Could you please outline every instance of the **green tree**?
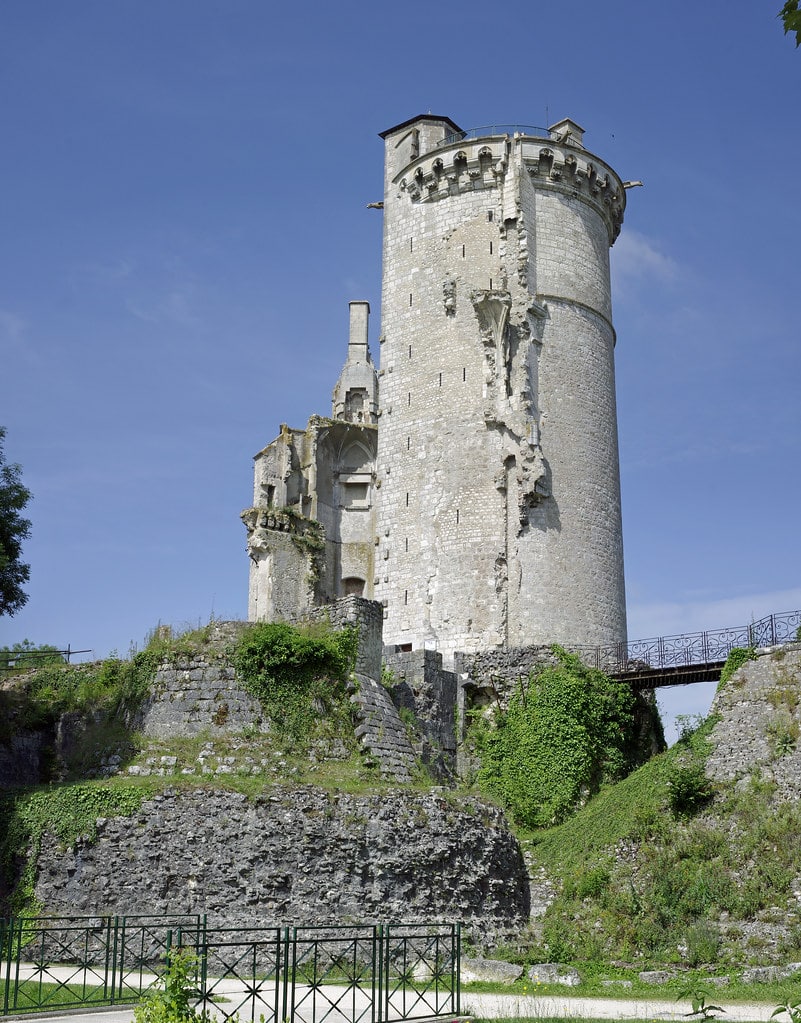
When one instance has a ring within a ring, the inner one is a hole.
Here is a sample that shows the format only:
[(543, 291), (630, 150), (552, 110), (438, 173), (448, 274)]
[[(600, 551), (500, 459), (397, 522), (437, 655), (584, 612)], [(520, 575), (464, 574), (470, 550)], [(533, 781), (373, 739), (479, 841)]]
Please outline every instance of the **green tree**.
[(780, 12), (779, 17), (783, 23), (785, 34), (794, 32), (796, 37), (796, 48), (801, 44), (801, 10), (799, 10), (799, 0), (787, 0)]
[(21, 483), (21, 468), (18, 464), (6, 463), (3, 448), (5, 429), (0, 426), (0, 614), (14, 615), (27, 601), (28, 597), (21, 586), (29, 580), (30, 566), (21, 562), (22, 541), (30, 535), (31, 522), (21, 514), (31, 497), (30, 491)]

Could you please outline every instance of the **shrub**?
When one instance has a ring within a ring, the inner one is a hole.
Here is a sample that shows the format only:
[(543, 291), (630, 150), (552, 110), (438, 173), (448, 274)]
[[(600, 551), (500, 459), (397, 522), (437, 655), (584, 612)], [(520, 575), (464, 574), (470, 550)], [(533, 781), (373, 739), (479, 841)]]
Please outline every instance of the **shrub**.
[(735, 647), (730, 652), (721, 670), (719, 688), (725, 685), (739, 668), (749, 660), (753, 660), (756, 656), (756, 652), (754, 647), (740, 648), (742, 647)]
[(199, 964), (198, 956), (185, 948), (173, 949), (169, 954), (165, 970), (158, 987), (148, 992), (134, 1010), (134, 1023), (208, 1023), (212, 1018), (206, 1010), (199, 1013), (191, 1006), (191, 995)]
[(675, 817), (684, 817), (693, 815), (710, 800), (713, 794), (712, 782), (706, 776), (703, 762), (694, 761), (687, 763), (677, 763), (673, 768), (668, 779), (668, 802)]

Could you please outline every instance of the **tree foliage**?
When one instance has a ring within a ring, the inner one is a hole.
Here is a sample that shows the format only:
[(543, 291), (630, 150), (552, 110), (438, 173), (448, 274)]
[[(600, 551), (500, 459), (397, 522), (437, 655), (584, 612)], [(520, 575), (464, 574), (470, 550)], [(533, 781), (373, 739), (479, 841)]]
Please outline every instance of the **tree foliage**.
[(783, 23), (785, 34), (795, 33), (796, 41), (796, 48), (801, 44), (801, 10), (799, 10), (799, 4), (800, 0), (787, 0), (780, 12), (779, 16)]
[(17, 464), (5, 462), (3, 447), (6, 430), (0, 426), (0, 614), (14, 615), (27, 601), (28, 597), (22, 587), (29, 580), (30, 566), (21, 562), (22, 541), (30, 535), (31, 522), (21, 514), (31, 497), (30, 491), (21, 483), (21, 467)]
[(12, 671), (17, 673), (31, 670), (53, 664), (65, 664), (65, 658), (56, 646), (49, 644), (37, 645), (27, 639), (9, 646), (0, 647), (0, 671), (7, 673)]

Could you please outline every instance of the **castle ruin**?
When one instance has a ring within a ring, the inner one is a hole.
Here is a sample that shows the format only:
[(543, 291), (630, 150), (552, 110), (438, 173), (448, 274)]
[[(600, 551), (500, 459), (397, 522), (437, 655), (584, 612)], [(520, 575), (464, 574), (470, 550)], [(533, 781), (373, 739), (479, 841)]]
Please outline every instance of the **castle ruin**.
[(372, 364), (368, 343), (368, 303), (351, 302), (347, 359), (334, 391), (331, 417), (312, 416), (305, 430), (281, 426), (280, 435), (255, 457), (254, 506), (244, 512), (251, 561), (249, 619), (295, 618), (305, 610), (351, 594), (383, 604), (384, 643), (398, 650), (437, 650), (450, 665), (455, 653), (518, 649), (544, 643), (607, 644), (626, 640), (626, 631), (609, 255), (623, 218), (626, 190), (615, 171), (583, 146), (583, 129), (568, 118), (546, 129), (513, 126), (463, 131), (449, 117), (421, 115), (380, 133), (385, 145), (383, 276), (379, 369)]

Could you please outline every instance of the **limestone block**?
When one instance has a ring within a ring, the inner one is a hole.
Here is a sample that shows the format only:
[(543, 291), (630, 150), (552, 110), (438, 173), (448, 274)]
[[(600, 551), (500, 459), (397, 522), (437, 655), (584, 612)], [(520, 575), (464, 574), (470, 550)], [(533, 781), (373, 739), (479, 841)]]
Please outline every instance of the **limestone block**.
[(478, 981), (496, 983), (511, 984), (522, 976), (524, 967), (499, 960), (463, 958), (461, 960), (460, 978), (463, 983)]

